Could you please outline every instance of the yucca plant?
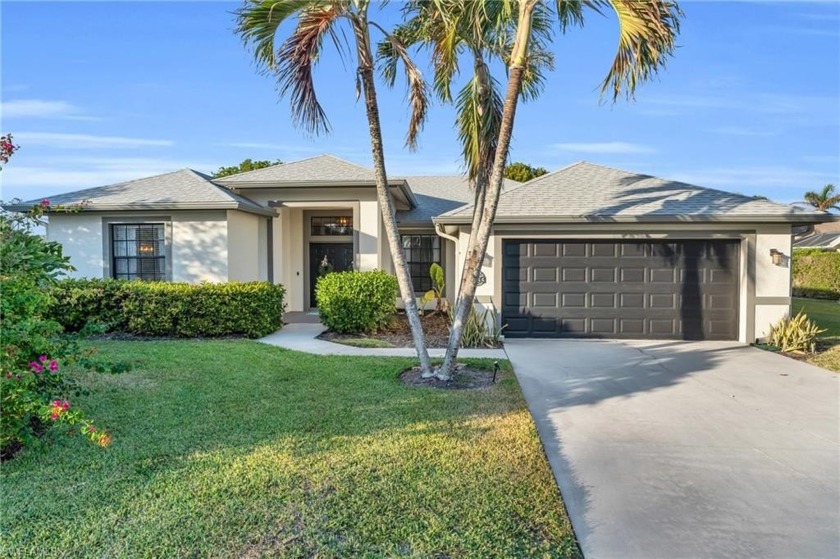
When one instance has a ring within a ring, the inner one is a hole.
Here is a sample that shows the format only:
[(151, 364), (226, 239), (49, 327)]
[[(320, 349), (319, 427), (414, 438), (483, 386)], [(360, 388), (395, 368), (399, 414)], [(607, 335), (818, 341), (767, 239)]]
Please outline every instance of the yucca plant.
[[(487, 308), (480, 312), (473, 306), (464, 325), (464, 330), (461, 342), (461, 347), (469, 348), (490, 347), (496, 347), (501, 340), (503, 331), (507, 325), (498, 326), (498, 312), (493, 308)], [(448, 309), (451, 321), (453, 317), (452, 308)]]
[(794, 317), (786, 316), (772, 326), (768, 340), (770, 344), (779, 348), (782, 352), (795, 353), (815, 353), (817, 335), (826, 331), (810, 320), (802, 310)]

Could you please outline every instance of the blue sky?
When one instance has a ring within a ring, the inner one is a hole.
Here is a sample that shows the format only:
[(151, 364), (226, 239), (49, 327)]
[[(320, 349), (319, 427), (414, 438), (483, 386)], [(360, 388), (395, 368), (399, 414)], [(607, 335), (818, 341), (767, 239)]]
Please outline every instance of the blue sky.
[[(32, 198), (166, 172), (187, 166), (207, 173), (248, 157), (289, 161), (327, 152), (369, 166), (370, 160), (364, 105), (355, 100), (354, 67), (329, 51), (318, 65), (316, 83), (334, 129), (330, 136), (311, 138), (292, 126), (287, 100), (279, 100), (271, 79), (257, 74), (248, 54), (232, 31), (235, 2), (2, 2), (2, 13), (2, 132), (12, 132), (22, 148), (0, 174), (3, 199)], [(554, 41), (557, 64), (539, 100), (520, 106), (511, 158), (554, 169), (581, 159), (746, 194), (760, 194), (784, 202), (800, 199), (803, 192), (840, 179), (840, 2), (681, 2), (686, 15), (676, 55), (659, 78), (638, 90), (636, 102), (600, 103), (597, 88), (609, 66), (615, 45), (616, 22), (592, 13), (585, 29), (576, 29)], [(429, 174), (459, 172), (459, 154), (452, 108), (435, 103), (416, 153), (402, 147), (408, 113), (403, 89), (388, 90), (382, 85), (379, 92), (389, 174)], [(392, 2), (378, 18), (386, 23), (396, 18), (400, 2)]]

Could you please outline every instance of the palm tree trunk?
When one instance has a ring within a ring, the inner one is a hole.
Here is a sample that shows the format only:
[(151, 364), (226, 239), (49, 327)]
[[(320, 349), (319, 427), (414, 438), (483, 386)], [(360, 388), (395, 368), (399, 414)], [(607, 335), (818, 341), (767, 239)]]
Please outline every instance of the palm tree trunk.
[(521, 90), (525, 58), (531, 31), (531, 16), (536, 2), (533, 0), (521, 3), (516, 37), (511, 54), (507, 88), (496, 151), (485, 200), (483, 207), (476, 207), (474, 211), (481, 213), (477, 230), (471, 232), (471, 240), (466, 254), (460, 292), (456, 304), (453, 322), (444, 361), (437, 372), (437, 377), (443, 380), (451, 379), (451, 372), (456, 360), (464, 325), (473, 304), (482, 262), (485, 257), (502, 187), (505, 162), (508, 154), (519, 94)]
[(367, 23), (363, 16), (358, 16), (353, 22), (359, 65), (358, 69), (364, 95), (369, 128), (378, 201), (401, 294), (410, 326), (423, 377), (434, 376), (419, 315), (415, 293), (410, 274), (406, 262), (397, 226), (394, 203), (388, 187), (383, 142), (374, 79), (373, 60)]

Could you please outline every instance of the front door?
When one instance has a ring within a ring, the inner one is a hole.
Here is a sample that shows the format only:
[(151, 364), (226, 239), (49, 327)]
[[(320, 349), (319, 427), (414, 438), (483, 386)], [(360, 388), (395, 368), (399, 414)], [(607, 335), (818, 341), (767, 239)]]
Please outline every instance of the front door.
[(309, 274), (310, 290), (309, 288), (310, 307), (316, 307), (316, 282), (319, 277), (330, 271), (339, 272), (353, 269), (353, 243), (310, 243), (309, 260), (310, 264)]

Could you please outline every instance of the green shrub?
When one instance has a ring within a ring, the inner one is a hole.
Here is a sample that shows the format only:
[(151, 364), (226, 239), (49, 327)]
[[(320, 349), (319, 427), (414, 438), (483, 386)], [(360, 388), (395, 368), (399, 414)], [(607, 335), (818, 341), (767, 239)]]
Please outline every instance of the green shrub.
[(122, 309), (128, 293), (127, 282), (109, 279), (66, 279), (57, 283), (52, 289), (53, 300), (48, 313), (68, 331), (73, 332), (79, 331), (89, 324), (101, 325), (106, 331), (125, 331), (128, 320)]
[(105, 367), (88, 352), (83, 351), (76, 338), (63, 335), (61, 324), (49, 317), (49, 309), (56, 309), (50, 290), (63, 274), (73, 269), (60, 244), (46, 241), (32, 229), (42, 223), (38, 219), (43, 213), (47, 203), (38, 207), (39, 213), (31, 212), (24, 214), (0, 213), (0, 338), (0, 459), (7, 459), (56, 424), (79, 425), (81, 433), (93, 441), (104, 446), (110, 441), (110, 434), (95, 427), (68, 399), (82, 392), (80, 384), (67, 370), (67, 365), (77, 364), (87, 368)]
[(782, 352), (800, 353), (809, 352), (814, 354), (817, 336), (825, 331), (807, 317), (801, 310), (795, 317), (786, 316), (773, 326), (768, 337), (768, 342), (772, 345), (778, 347)]
[(840, 252), (795, 250), (793, 255), (792, 284), (793, 296), (834, 299), (840, 299)]
[(372, 332), (384, 326), (396, 311), (396, 298), (398, 289), (396, 277), (379, 270), (365, 272), (353, 271), (330, 273), (318, 279), (316, 297), (321, 320), (330, 330), (340, 333), (351, 333)]
[(69, 330), (78, 330), (91, 323), (105, 325), (108, 331), (147, 336), (207, 337), (241, 335), (256, 338), (272, 333), (282, 327), (284, 287), (264, 282), (236, 283), (205, 283), (194, 285), (183, 283), (128, 281), (104, 279), (64, 280), (54, 290), (58, 303), (54, 308), (55, 319), (60, 322)]

